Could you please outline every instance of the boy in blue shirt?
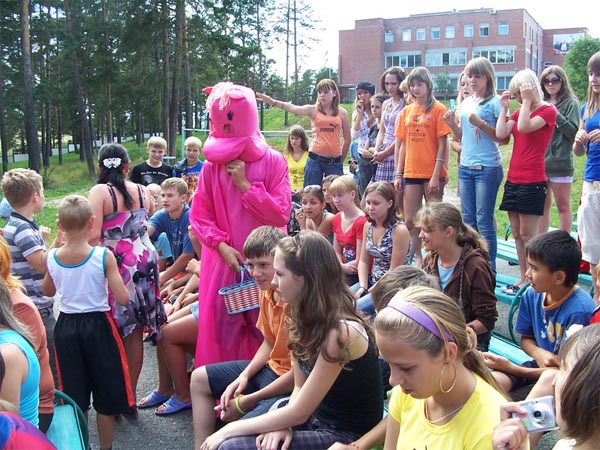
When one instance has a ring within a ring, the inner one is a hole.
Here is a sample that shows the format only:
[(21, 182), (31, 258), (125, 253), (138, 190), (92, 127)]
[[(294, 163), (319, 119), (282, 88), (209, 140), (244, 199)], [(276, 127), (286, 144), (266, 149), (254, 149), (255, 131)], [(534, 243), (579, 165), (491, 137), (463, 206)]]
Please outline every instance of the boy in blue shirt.
[(198, 138), (194, 136), (189, 136), (184, 142), (184, 152), (186, 157), (175, 165), (173, 168), (173, 177), (180, 177), (187, 183), (188, 189), (188, 198), (191, 200), (195, 192), (198, 181), (198, 177), (204, 163), (199, 158), (203, 142)]
[(194, 250), (188, 234), (189, 218), (189, 207), (186, 202), (188, 191), (188, 187), (185, 181), (179, 178), (170, 178), (161, 183), (161, 196), (163, 204), (163, 208), (151, 217), (148, 224), (148, 233), (153, 240), (157, 239), (162, 232), (166, 233), (171, 249), (173, 264), (160, 274), (160, 281), (161, 287), (169, 280), (173, 279), (178, 274), (185, 271), (187, 264), (194, 256)]
[(545, 369), (558, 367), (557, 353), (572, 325), (588, 325), (595, 305), (591, 296), (577, 285), (581, 255), (581, 251), (576, 241), (565, 231), (557, 230), (537, 236), (529, 241), (526, 247), (528, 268), (526, 274), (530, 286), (521, 299), (515, 330), (521, 335), (521, 348), (534, 359), (518, 365), (490, 353), (486, 353), (486, 361), (489, 367), (494, 370), (493, 375), (502, 387), (509, 392), (526, 385), (534, 383)]

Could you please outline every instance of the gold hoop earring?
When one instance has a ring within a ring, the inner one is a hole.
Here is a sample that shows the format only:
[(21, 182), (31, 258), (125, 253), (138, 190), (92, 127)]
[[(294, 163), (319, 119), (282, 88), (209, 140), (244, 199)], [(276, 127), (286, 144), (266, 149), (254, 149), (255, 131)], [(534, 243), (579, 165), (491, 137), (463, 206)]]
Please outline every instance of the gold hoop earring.
[(444, 389), (442, 385), (442, 379), (447, 365), (445, 364), (442, 368), (440, 374), (439, 384), (440, 390), (442, 393), (446, 394), (452, 391), (452, 390), (455, 386), (457, 378), (457, 373), (456, 368), (453, 364), (452, 366), (454, 370), (454, 375), (453, 380), (449, 389), (445, 390)]

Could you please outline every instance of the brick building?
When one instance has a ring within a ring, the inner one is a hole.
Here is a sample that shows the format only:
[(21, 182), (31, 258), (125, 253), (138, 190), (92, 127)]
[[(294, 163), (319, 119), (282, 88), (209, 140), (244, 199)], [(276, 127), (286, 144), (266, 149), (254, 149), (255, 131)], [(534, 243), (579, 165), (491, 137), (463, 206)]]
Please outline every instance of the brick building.
[(519, 69), (530, 68), (540, 75), (544, 67), (553, 64), (562, 65), (565, 55), (573, 41), (588, 35), (587, 27), (544, 30), (525, 9), (498, 10), (489, 8), (411, 15), (403, 18), (356, 20), (354, 30), (339, 30), (339, 46), (338, 77), (342, 98), (354, 99), (354, 87), (360, 80), (369, 80), (379, 85), (379, 79), (384, 69), (396, 64), (407, 70), (419, 66), (426, 66), (435, 78), (436, 74), (447, 71), (450, 82), (456, 86), (459, 75), (468, 61), (473, 57), (482, 56), (488, 57), (493, 64), (496, 72), (496, 85), (499, 92), (506, 89), (512, 77)]

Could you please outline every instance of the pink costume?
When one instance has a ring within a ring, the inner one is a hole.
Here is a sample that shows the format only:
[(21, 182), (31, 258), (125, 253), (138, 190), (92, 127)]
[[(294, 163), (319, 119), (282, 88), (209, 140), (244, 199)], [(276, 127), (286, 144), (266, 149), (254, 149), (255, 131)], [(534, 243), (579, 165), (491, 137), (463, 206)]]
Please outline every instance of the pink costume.
[[(234, 282), (234, 272), (228, 268), (216, 248), (222, 241), (243, 253), (243, 244), (252, 230), (265, 224), (285, 229), (291, 212), (290, 184), (287, 164), (282, 154), (268, 146), (258, 129), (258, 120), (255, 96), (251, 89), (229, 83), (219, 83), (210, 90), (207, 105), (211, 121), (211, 130), (203, 148), (206, 160), (199, 177), (197, 189), (191, 209), (190, 221), (196, 235), (202, 243), (202, 265), (199, 282), (199, 328), (195, 359), (195, 367), (208, 364), (232, 360), (252, 359), (262, 341), (262, 334), (255, 328), (259, 309), (232, 315), (227, 314), (219, 289)], [(245, 162), (245, 176), (252, 185), (244, 194), (236, 187), (226, 169), (226, 164), (237, 159)]]

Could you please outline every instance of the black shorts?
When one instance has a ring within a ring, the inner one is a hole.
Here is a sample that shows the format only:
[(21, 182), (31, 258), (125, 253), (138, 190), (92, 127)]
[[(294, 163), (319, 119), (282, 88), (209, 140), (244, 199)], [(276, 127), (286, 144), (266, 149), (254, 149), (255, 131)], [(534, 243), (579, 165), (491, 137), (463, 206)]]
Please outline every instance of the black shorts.
[(109, 312), (96, 312), (73, 314), (67, 314), (60, 312), (54, 334), (60, 389), (72, 398), (84, 412), (88, 410), (90, 402), (90, 395), (93, 395), (93, 407), (99, 413), (105, 415), (114, 415), (130, 412), (135, 405), (134, 397), (131, 387), (128, 366), (122, 340), (118, 329)]
[[(403, 185), (416, 185), (429, 183), (430, 179), (431, 178), (408, 178), (404, 177), (403, 180)], [(448, 182), (447, 181), (447, 177), (444, 177), (439, 179), (440, 184)]]
[[(509, 374), (504, 374), (509, 377), (512, 383), (511, 388), (511, 392), (523, 388), (524, 386), (533, 385), (537, 380), (530, 378), (522, 377)], [(528, 368), (540, 368), (535, 360), (530, 360), (524, 362), (521, 366)]]
[(537, 183), (517, 184), (511, 183), (507, 181), (504, 187), (504, 191), (501, 203), (499, 209), (508, 212), (515, 212), (521, 214), (543, 216), (544, 212), (544, 207), (547, 191), (547, 182)]

